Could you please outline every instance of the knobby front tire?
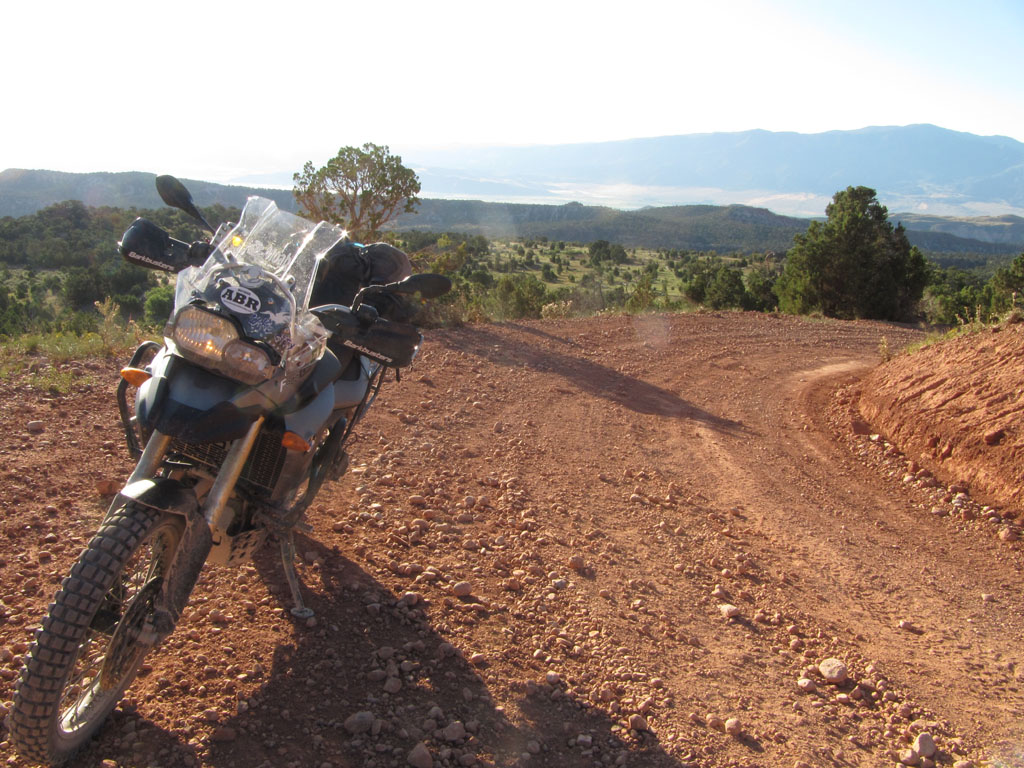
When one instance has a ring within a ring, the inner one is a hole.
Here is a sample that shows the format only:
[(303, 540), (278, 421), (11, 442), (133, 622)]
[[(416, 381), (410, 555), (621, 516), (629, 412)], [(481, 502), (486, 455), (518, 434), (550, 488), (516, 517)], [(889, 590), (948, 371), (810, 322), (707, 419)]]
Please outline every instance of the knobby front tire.
[(89, 740), (119, 701), (135, 677), (150, 646), (138, 639), (138, 630), (144, 628), (155, 595), (171, 563), (185, 526), (184, 518), (130, 502), (109, 516), (65, 578), (31, 647), (15, 691), (14, 704), (8, 720), (11, 738), (23, 757), (55, 766), (67, 761)]

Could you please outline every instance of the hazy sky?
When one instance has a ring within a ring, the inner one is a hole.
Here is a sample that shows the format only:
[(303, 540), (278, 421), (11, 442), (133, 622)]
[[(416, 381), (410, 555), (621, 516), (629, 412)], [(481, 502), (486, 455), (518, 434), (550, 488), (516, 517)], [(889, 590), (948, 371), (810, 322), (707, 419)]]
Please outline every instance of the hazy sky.
[(281, 2), (63, 2), (7, 4), (0, 39), (4, 106), (1, 120), (0, 166), (72, 171), (141, 170), (223, 182), (249, 174), (298, 171), (307, 159), (321, 165), (342, 146), (373, 141), (409, 158), (419, 146), (470, 144), (553, 144), (758, 128), (806, 133), (880, 125), (927, 123), (983, 135), (1001, 134), (1024, 142), (1024, 4), (1021, 0), (829, 2), (825, 0), (628, 2), (496, 1)]

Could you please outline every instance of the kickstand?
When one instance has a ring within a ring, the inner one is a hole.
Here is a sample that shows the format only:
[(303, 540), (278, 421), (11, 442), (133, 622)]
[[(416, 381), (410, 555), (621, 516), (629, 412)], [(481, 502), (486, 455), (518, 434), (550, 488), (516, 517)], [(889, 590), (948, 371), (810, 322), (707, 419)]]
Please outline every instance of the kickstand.
[(293, 533), (290, 529), (286, 535), (280, 538), (280, 547), (283, 567), (292, 595), (293, 607), (289, 610), (293, 616), (302, 619), (308, 619), (314, 615), (314, 611), (305, 605), (302, 599), (300, 591), (300, 583), (295, 568), (295, 550)]

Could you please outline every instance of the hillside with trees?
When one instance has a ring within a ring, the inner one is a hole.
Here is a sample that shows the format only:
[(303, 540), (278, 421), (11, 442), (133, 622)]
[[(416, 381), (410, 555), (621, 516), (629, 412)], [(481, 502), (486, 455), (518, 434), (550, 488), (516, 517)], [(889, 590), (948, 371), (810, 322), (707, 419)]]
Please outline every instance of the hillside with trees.
[(971, 218), (930, 216), (925, 214), (904, 212), (897, 215), (904, 226), (918, 234), (929, 233), (951, 235), (957, 238), (1018, 247), (1024, 243), (1024, 218), (1013, 215), (969, 217)]
[[(132, 266), (117, 254), (117, 243), (125, 229), (140, 214), (184, 240), (199, 239), (203, 234), (197, 224), (179, 211), (165, 207), (152, 210), (106, 207), (92, 208), (74, 200), (50, 206), (32, 215), (0, 218), (0, 337), (30, 332), (60, 332), (81, 333), (93, 330), (99, 318), (95, 305), (108, 299), (117, 304), (123, 320), (131, 319), (155, 324), (164, 322), (173, 303), (172, 284), (166, 275)], [(219, 222), (236, 218), (240, 210), (216, 205), (206, 208), (208, 219)]]
[(740, 206), (712, 206), (698, 205), (652, 208), (630, 211), (571, 203), (562, 206), (488, 203), (472, 201), (423, 200), (418, 213), (399, 216), (392, 227), (397, 233), (410, 230), (459, 231), (495, 238), (538, 238), (586, 242), (603, 239), (638, 248), (684, 248), (694, 250), (739, 251), (786, 250), (795, 234), (806, 228), (806, 220), (776, 215), (767, 210)]
[[(108, 173), (71, 173), (43, 170), (7, 169), (0, 171), (0, 217), (29, 215), (58, 202), (77, 200), (90, 207), (100, 208), (104, 207), (138, 209), (154, 209), (164, 207), (153, 186), (157, 174), (140, 172)], [(249, 195), (258, 195), (272, 199), (284, 210), (296, 211), (296, 203), (290, 190), (225, 185), (195, 180), (184, 180), (200, 209), (218, 205), (241, 209)]]
[[(435, 305), (433, 321), (443, 323), (592, 313), (603, 311), (683, 311), (697, 307), (770, 311), (778, 307), (787, 250), (754, 252), (630, 247), (607, 237), (584, 241), (531, 238), (490, 238), (480, 234), (413, 230), (391, 234), (397, 244), (409, 251), (418, 269), (442, 272), (452, 277), (456, 290)], [(186, 241), (201, 237), (200, 229), (184, 215), (166, 207), (153, 210), (94, 208), (68, 201), (29, 216), (0, 218), (0, 336), (35, 332), (88, 332), (100, 321), (94, 304), (109, 299), (116, 303), (120, 317), (157, 326), (167, 317), (173, 300), (169, 276), (133, 267), (117, 255), (116, 243), (135, 215), (145, 216)], [(916, 316), (929, 322), (951, 325), (976, 319), (987, 320), (1012, 307), (1014, 294), (1024, 295), (1022, 257), (1005, 256), (971, 269), (941, 265), (928, 253), (927, 280)], [(792, 311), (817, 311), (860, 317), (868, 311), (859, 305), (841, 312), (813, 304), (785, 306)], [(237, 217), (237, 209), (217, 207), (205, 209), (214, 223)], [(798, 247), (791, 271), (802, 258)], [(825, 224), (811, 223), (816, 232)]]
[[(961, 220), (954, 229), (927, 218), (923, 235), (949, 251), (933, 252), (930, 264), (900, 221), (892, 225), (873, 188), (851, 186), (835, 195), (824, 222), (778, 216), (765, 209), (742, 206), (677, 206), (626, 211), (571, 203), (559, 206), (420, 200), (418, 177), (385, 147), (370, 144), (343, 149), (320, 170), (309, 163), (295, 178), (294, 194), (305, 212), (354, 229), (357, 238), (387, 237), (410, 252), (418, 269), (450, 275), (456, 288), (432, 309), (434, 323), (615, 312), (682, 311), (698, 306), (848, 317), (951, 323), (991, 318), (1016, 302), (1017, 262), (1011, 263), (1014, 217), (984, 220), (972, 230)], [(157, 324), (166, 317), (173, 299), (169, 277), (137, 269), (116, 255), (115, 243), (136, 215), (143, 215), (184, 240), (202, 237), (194, 222), (166, 207), (147, 209), (89, 205), (73, 200), (56, 203), (29, 215), (0, 218), (0, 335), (34, 332), (85, 332), (96, 325), (99, 316)], [(128, 194), (145, 174), (97, 174), (86, 197), (104, 196), (106, 186), (119, 175)], [(20, 188), (30, 192), (56, 183), (58, 177), (25, 173)], [(203, 206), (215, 222), (232, 219), (239, 210), (216, 203)], [(241, 190), (200, 185), (197, 193), (229, 200)], [(980, 234), (988, 239), (963, 239), (965, 233)], [(19, 182), (9, 171), (2, 182)]]
[[(550, 239), (585, 242), (603, 238), (629, 247), (753, 252), (784, 251), (791, 247), (793, 236), (807, 229), (808, 219), (775, 214), (767, 209), (741, 205), (693, 205), (650, 207), (633, 210), (579, 204), (526, 204), (423, 198), (415, 213), (402, 213), (389, 226), (396, 232), (422, 230), (439, 233), (453, 231), (499, 239), (546, 237)], [(99, 173), (77, 174), (9, 169), (0, 173), (0, 216), (24, 216), (61, 201), (78, 200), (88, 206), (151, 209), (163, 206), (153, 189), (154, 173)], [(996, 265), (1024, 249), (1024, 219), (1018, 216), (947, 218), (895, 212), (891, 218), (904, 224), (910, 243), (926, 251), (942, 266), (976, 267), (991, 262)], [(186, 181), (200, 209), (215, 205), (240, 208), (248, 196), (255, 194), (273, 199), (285, 210), (298, 210), (292, 191)]]
[[(423, 199), (416, 213), (400, 215), (391, 227), (398, 233), (414, 230), (462, 232), (496, 238), (537, 238), (586, 242), (602, 238), (632, 247), (755, 252), (772, 251), (783, 252), (791, 246), (794, 236), (807, 230), (809, 219), (777, 215), (766, 209), (739, 205), (722, 206), (694, 205), (645, 208), (633, 211), (571, 203), (560, 205), (493, 203), (477, 201)], [(974, 219), (958, 220), (957, 234), (937, 228), (940, 217), (917, 218), (923, 229), (905, 228), (911, 244), (935, 254), (939, 263), (967, 262), (976, 266), (1017, 252), (1024, 248), (1024, 218), (1009, 216), (1000, 218), (1008, 224), (1003, 230), (992, 227), (990, 218), (979, 218), (977, 227), (970, 224)], [(891, 217), (900, 222), (909, 215), (896, 212)]]

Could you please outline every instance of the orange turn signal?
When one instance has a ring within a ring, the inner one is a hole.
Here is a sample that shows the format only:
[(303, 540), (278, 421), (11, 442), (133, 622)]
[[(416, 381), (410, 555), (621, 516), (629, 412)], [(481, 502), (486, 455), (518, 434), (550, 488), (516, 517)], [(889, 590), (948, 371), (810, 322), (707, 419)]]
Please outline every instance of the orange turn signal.
[(120, 370), (120, 376), (131, 385), (137, 388), (150, 379), (152, 375), (145, 370), (131, 367), (126, 367)]
[(289, 450), (306, 452), (311, 448), (310, 444), (302, 437), (296, 433), (288, 431), (283, 434), (281, 443), (283, 447)]

